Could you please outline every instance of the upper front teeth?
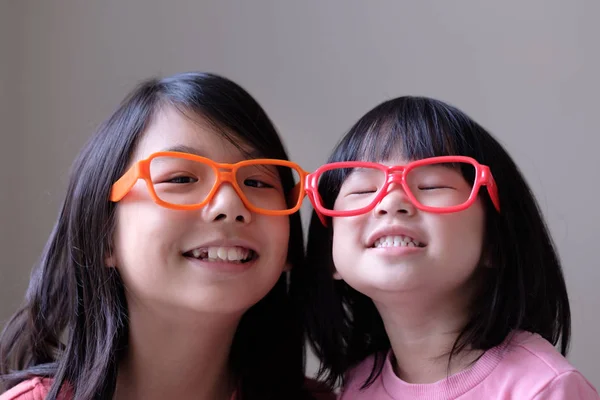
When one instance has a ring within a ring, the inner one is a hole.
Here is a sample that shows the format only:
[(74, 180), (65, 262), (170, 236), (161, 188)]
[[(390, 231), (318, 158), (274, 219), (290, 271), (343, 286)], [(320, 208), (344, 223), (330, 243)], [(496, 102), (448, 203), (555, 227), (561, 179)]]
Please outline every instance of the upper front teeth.
[(380, 247), (397, 247), (401, 246), (416, 247), (420, 246), (420, 242), (410, 237), (406, 236), (400, 236), (385, 236), (378, 239), (374, 242), (373, 247), (377, 248)]
[(251, 254), (251, 250), (246, 248), (240, 247), (217, 247), (213, 246), (213, 247), (204, 248), (200, 249), (194, 249), (192, 252), (193, 257), (198, 258), (207, 258), (210, 260), (216, 260), (218, 259), (226, 261), (242, 261), (250, 257)]

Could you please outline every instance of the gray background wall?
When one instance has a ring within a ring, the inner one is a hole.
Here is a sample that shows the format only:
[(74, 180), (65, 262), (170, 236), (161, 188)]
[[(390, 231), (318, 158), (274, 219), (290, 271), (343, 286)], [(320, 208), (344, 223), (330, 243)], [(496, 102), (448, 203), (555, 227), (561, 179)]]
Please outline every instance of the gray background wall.
[(0, 0), (0, 325), (21, 301), (31, 268), (40, 253), (54, 221), (66, 184), (68, 169), (77, 152), (100, 121), (107, 117), (124, 95), (142, 78), (190, 70), (216, 71), (241, 83), (263, 104), (279, 128), (293, 158), (310, 171), (324, 161), (333, 145), (357, 118), (380, 101), (403, 94), (430, 95), (456, 104), (493, 132), (517, 160), (538, 197), (560, 251), (571, 296), (573, 316), (573, 344), (570, 359), (599, 388), (600, 324), (598, 319), (600, 270), (596, 256), (598, 225), (598, 113), (600, 86), (600, 25), (596, 23), (600, 8), (598, 0), (463, 1), (305, 0), (206, 1), (107, 0), (91, 2), (60, 0)]

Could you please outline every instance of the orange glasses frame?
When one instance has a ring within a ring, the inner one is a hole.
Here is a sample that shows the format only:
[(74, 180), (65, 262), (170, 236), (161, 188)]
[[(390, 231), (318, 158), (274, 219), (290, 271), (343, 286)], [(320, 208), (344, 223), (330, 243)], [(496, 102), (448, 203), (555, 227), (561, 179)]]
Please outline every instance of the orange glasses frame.
[[(423, 211), (435, 213), (448, 213), (461, 211), (471, 206), (475, 200), (481, 187), (485, 186), (496, 210), (500, 212), (500, 205), (497, 187), (489, 167), (481, 164), (471, 157), (461, 156), (442, 156), (427, 158), (411, 162), (403, 166), (397, 165), (389, 167), (378, 163), (368, 162), (340, 162), (325, 164), (312, 173), (308, 175), (305, 189), (316, 212), (323, 225), (327, 226), (326, 216), (333, 217), (356, 216), (369, 212), (388, 194), (387, 189), (391, 183), (398, 183), (406, 194), (410, 202), (417, 208)], [(416, 167), (438, 163), (457, 163), (455, 162), (469, 163), (475, 167), (475, 182), (469, 197), (465, 203), (457, 206), (438, 208), (440, 207), (430, 207), (420, 204), (411, 192), (406, 181), (406, 174)], [(386, 175), (385, 183), (370, 204), (357, 210), (345, 211), (328, 210), (324, 208), (318, 189), (318, 181), (321, 175), (331, 169), (344, 168), (374, 168), (383, 171)]]
[[(146, 186), (154, 202), (163, 207), (176, 210), (195, 210), (203, 207), (210, 202), (219, 188), (224, 183), (230, 183), (248, 210), (265, 215), (280, 216), (293, 214), (299, 210), (305, 195), (304, 190), (306, 179), (308, 172), (304, 171), (298, 164), (287, 160), (267, 159), (259, 159), (245, 160), (234, 164), (224, 163), (218, 163), (210, 159), (201, 156), (180, 152), (155, 152), (145, 159), (137, 162), (114, 183), (111, 190), (110, 201), (117, 202), (126, 196), (138, 180), (142, 179), (146, 182)], [(188, 205), (179, 205), (166, 202), (160, 199), (155, 192), (150, 175), (150, 164), (153, 159), (159, 157), (175, 157), (205, 163), (212, 168), (217, 179), (205, 200), (200, 203)], [(271, 210), (255, 207), (249, 202), (237, 182), (235, 178), (238, 169), (248, 166), (265, 164), (292, 168), (298, 172), (300, 180), (290, 192), (287, 201), (297, 196), (296, 204), (292, 208), (285, 210)]]

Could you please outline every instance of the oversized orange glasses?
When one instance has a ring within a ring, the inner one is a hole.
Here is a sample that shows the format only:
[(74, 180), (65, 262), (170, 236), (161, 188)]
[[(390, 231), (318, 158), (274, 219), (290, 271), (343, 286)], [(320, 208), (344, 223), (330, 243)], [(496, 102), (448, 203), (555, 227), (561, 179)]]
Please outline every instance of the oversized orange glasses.
[[(210, 201), (223, 183), (230, 183), (248, 210), (258, 213), (275, 216), (292, 214), (298, 211), (302, 202), (307, 173), (295, 163), (286, 160), (268, 159), (245, 160), (234, 164), (218, 163), (202, 156), (179, 152), (157, 152), (145, 159), (137, 162), (118, 180), (113, 185), (110, 196), (111, 201), (118, 202), (128, 193), (139, 179), (143, 179), (154, 202), (163, 207), (178, 210), (192, 210), (202, 208)], [(286, 172), (294, 177), (295, 187), (285, 194), (280, 178)]]
[[(481, 186), (485, 186), (496, 210), (500, 211), (500, 206), (496, 184), (489, 168), (470, 157), (460, 156), (443, 156), (418, 160), (404, 165), (388, 166), (371, 162), (339, 162), (323, 165), (307, 177), (306, 191), (322, 223), (327, 226), (326, 216), (333, 217), (355, 216), (369, 212), (388, 194), (392, 183), (400, 185), (409, 201), (418, 209), (434, 213), (448, 213), (461, 211), (471, 206), (476, 199)], [(328, 206), (324, 204), (318, 191), (319, 184), (324, 178), (326, 182), (332, 174), (337, 180), (344, 179), (334, 205)]]

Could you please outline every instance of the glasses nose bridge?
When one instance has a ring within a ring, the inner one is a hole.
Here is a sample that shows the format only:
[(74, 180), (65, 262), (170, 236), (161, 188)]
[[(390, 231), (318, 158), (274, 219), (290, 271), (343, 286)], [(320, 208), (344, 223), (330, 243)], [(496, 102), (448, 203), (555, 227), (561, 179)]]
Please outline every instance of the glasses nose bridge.
[(210, 202), (214, 201), (215, 198), (225, 183), (229, 183), (231, 189), (235, 194), (242, 202), (247, 207), (246, 201), (247, 201), (243, 193), (239, 189), (236, 179), (237, 168), (234, 166), (225, 166), (221, 165), (212, 170), (217, 174), (214, 184), (212, 189), (208, 196), (207, 201)]
[(402, 183), (403, 177), (405, 173), (405, 167), (403, 166), (393, 166), (395, 167), (390, 167), (387, 171), (386, 187), (387, 186), (388, 186), (392, 184), (392, 183), (396, 183), (397, 185), (401, 185)]
[(220, 166), (217, 170), (219, 177), (218, 181), (220, 181), (220, 183), (228, 182), (233, 183), (235, 178), (234, 168), (230, 167), (224, 167)]
[(221, 187), (225, 183), (229, 183), (235, 189), (235, 182), (236, 176), (234, 167), (219, 166), (215, 171), (217, 175), (214, 185), (213, 190), (213, 197)]

